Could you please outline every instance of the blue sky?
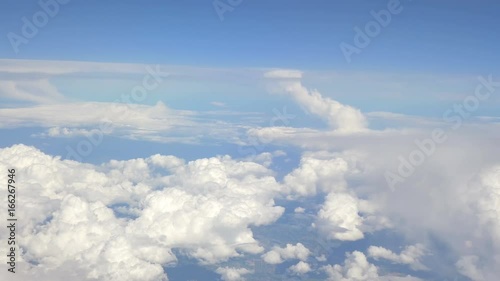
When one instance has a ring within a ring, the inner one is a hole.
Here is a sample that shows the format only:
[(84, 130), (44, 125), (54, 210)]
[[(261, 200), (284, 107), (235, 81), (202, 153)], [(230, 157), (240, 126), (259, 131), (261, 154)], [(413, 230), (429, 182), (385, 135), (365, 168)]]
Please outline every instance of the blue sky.
[[(497, 12), (499, 7), (498, 1), (483, 1), (479, 4), (471, 1), (402, 1), (403, 12), (394, 16), (393, 21), (352, 64), (346, 64), (338, 46), (343, 41), (352, 42), (354, 26), (364, 26), (371, 18), (370, 11), (384, 9), (388, 1), (244, 1), (232, 11), (224, 14), (225, 21), (221, 21), (215, 11), (211, 1), (150, 1), (142, 2), (126, 0), (122, 1), (71, 1), (61, 8), (64, 12), (52, 19), (36, 38), (23, 48), (19, 55), (13, 53), (9, 43), (5, 39), (1, 41), (0, 52), (6, 58), (66, 60), (176, 64), (206, 66), (284, 67), (306, 69), (340, 69), (357, 70), (452, 73), (471, 73), (496, 71), (493, 62), (500, 60), (496, 47), (499, 36)], [(20, 32), (23, 15), (29, 18), (40, 8), (36, 2), (6, 0), (1, 3), (2, 33)]]
[[(419, 1), (413, 0), (335, 1), (262, 0), (88, 1), (66, 0), (32, 36), (26, 36), (25, 23), (40, 20), (43, 4), (62, 0), (22, 1), (4, 0), (0, 5), (0, 171), (15, 167), (20, 177), (23, 224), (19, 224), (19, 273), (14, 280), (166, 280), (257, 280), (416, 281), (451, 280), (496, 281), (500, 273), (500, 163), (498, 159), (500, 70), (498, 1)], [(375, 13), (391, 16), (365, 46), (360, 46), (358, 28), (369, 34)], [(9, 278), (5, 263), (0, 263), (0, 279)], [(233, 5), (221, 16), (214, 5)], [(347, 44), (358, 51), (347, 57), (342, 48)], [(9, 235), (4, 228), (0, 232), (0, 246)], [(69, 272), (77, 272), (80, 279), (74, 279)]]

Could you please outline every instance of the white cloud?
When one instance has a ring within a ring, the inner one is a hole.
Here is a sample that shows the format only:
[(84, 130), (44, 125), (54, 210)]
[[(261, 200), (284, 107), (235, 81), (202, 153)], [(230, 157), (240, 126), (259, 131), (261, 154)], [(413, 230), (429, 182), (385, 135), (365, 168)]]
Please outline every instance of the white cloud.
[(183, 111), (178, 111), (170, 109), (163, 103), (159, 102), (154, 106), (141, 105), (135, 104), (111, 103), (86, 102), (84, 103), (62, 103), (19, 108), (6, 108), (0, 109), (0, 116), (7, 121), (2, 124), (2, 127), (34, 126), (48, 127), (63, 126), (98, 126), (104, 122), (112, 123), (116, 128), (125, 127), (130, 127), (139, 128), (145, 130), (165, 130), (172, 127), (173, 124), (184, 125), (192, 125), (193, 123), (186, 118), (195, 114), (193, 112)]
[(272, 153), (268, 152), (265, 152), (252, 156), (247, 157), (246, 160), (258, 163), (266, 167), (268, 167), (272, 164), (274, 155)]
[[(0, 150), (0, 168), (4, 170), (14, 167), (22, 181), (22, 193), (24, 208), (19, 208), (18, 214), (23, 220), (18, 229), (18, 241), (24, 252), (19, 258), (19, 268), (27, 279), (41, 271), (52, 280), (70, 278), (71, 272), (64, 269), (73, 267), (81, 275), (71, 280), (85, 280), (92, 277), (101, 280), (161, 280), (166, 279), (162, 266), (177, 262), (171, 248), (181, 249), (184, 254), (195, 258), (204, 263), (216, 263), (245, 253), (258, 254), (264, 250), (254, 238), (250, 226), (270, 224), (280, 217), (285, 209), (274, 205), (273, 197), (280, 191), (280, 186), (272, 176), (273, 172), (256, 163), (236, 161), (227, 156), (186, 162), (173, 156), (156, 155), (148, 158), (123, 161), (111, 161), (100, 166), (95, 166), (51, 157), (31, 147), (17, 145)], [(113, 204), (118, 204), (137, 218), (117, 217)], [(4, 227), (0, 232), (0, 242), (6, 244), (7, 231)], [(0, 250), (0, 255), (6, 255), (5, 247)], [(39, 264), (33, 267), (26, 262)], [(6, 270), (3, 264), (1, 276)], [(0, 179), (6, 181), (5, 174)], [(6, 204), (5, 198), (0, 201)]]
[(343, 159), (329, 153), (326, 153), (322, 155), (303, 155), (301, 159), (299, 167), (294, 170), (285, 176), (284, 181), (285, 186), (289, 189), (288, 193), (295, 194), (299, 196), (310, 196), (315, 195), (319, 192), (342, 191), (346, 188), (345, 176), (350, 170), (349, 163)]
[(368, 256), (373, 258), (376, 260), (381, 259), (385, 259), (393, 262), (399, 264), (405, 264), (410, 265), (411, 268), (415, 270), (428, 270), (428, 268), (421, 263), (420, 258), (427, 254), (427, 249), (421, 244), (417, 244), (415, 245), (407, 246), (400, 254), (396, 254), (389, 250), (382, 247), (374, 246), (370, 246), (368, 249)]
[(137, 140), (145, 140), (157, 142), (199, 142), (201, 137), (206, 138), (223, 139), (227, 141), (236, 140), (243, 128), (239, 125), (220, 121), (216, 122), (203, 119), (204, 114), (190, 111), (175, 110), (171, 109), (161, 102), (152, 106), (135, 104), (86, 102), (79, 102), (75, 103), (58, 103), (16, 108), (0, 108), (0, 117), (5, 121), (0, 124), (0, 128), (33, 127), (49, 128), (45, 133), (34, 135), (41, 137), (71, 137), (84, 135), (98, 139), (107, 134), (112, 134), (119, 137)]
[[(497, 254), (500, 248), (500, 228), (498, 223), (500, 217), (498, 191), (500, 187), (498, 154), (499, 150), (494, 140), (500, 136), (497, 124), (478, 124), (479, 120), (465, 121), (458, 131), (448, 130), (451, 124), (427, 118), (403, 118), (399, 116), (388, 116), (402, 119), (406, 124), (411, 123), (420, 127), (405, 129), (389, 129), (382, 131), (369, 130), (359, 134), (342, 134), (326, 130), (287, 127), (255, 128), (248, 131), (249, 135), (268, 140), (270, 144), (293, 145), (317, 154), (326, 150), (333, 156), (333, 152), (354, 153), (361, 156), (358, 161), (362, 166), (354, 165), (344, 157), (339, 157), (348, 163), (346, 173), (332, 169), (326, 174), (333, 177), (331, 185), (322, 186), (320, 172), (330, 168), (326, 159), (308, 161), (304, 155), (303, 160), (308, 165), (302, 165), (284, 178), (296, 178), (285, 184), (293, 198), (326, 192), (346, 193), (354, 199), (344, 201), (351, 204), (336, 204), (343, 207), (338, 212), (332, 204), (324, 204), (322, 225), (325, 234), (347, 233), (347, 239), (362, 239), (362, 234), (392, 225), (396, 232), (427, 245), (429, 232), (441, 241), (445, 241), (457, 256), (474, 254), (485, 263), (481, 268), (486, 280), (491, 276), (498, 276), (500, 261)], [(397, 171), (400, 155), (405, 156), (416, 149), (416, 142), (429, 137), (432, 131), (426, 128), (436, 125), (445, 129), (448, 137), (446, 142), (437, 146), (434, 152), (399, 186), (397, 191), (391, 192), (383, 176), (386, 171)], [(454, 267), (449, 261), (438, 260), (439, 265), (447, 268)], [(282, 82), (281, 87), (291, 86), (294, 82)], [(336, 186), (339, 190), (327, 190)], [(348, 227), (336, 227), (342, 223)], [(335, 157), (330, 157), (330, 161), (334, 161)], [(315, 161), (321, 164), (311, 165)], [(378, 216), (366, 216), (371, 213)], [(329, 115), (323, 112), (325, 118)]]
[(478, 268), (479, 258), (476, 256), (463, 256), (457, 261), (456, 266), (459, 272), (463, 275), (469, 278), (473, 281), (484, 281), (485, 279), (481, 269)]
[(301, 243), (297, 243), (296, 245), (288, 244), (283, 248), (275, 246), (272, 250), (262, 255), (263, 260), (267, 263), (272, 264), (280, 264), (287, 260), (294, 259), (298, 259), (302, 261), (306, 261), (311, 252)]
[(297, 275), (303, 275), (311, 271), (312, 270), (310, 265), (307, 263), (303, 261), (301, 261), (296, 264), (289, 267), (288, 269), (292, 274)]
[(304, 73), (298, 70), (286, 69), (275, 69), (277, 70), (272, 70), (265, 73), (264, 77), (268, 78), (281, 79), (301, 79), (303, 74)]
[(379, 275), (379, 270), (374, 264), (369, 263), (364, 253), (357, 251), (350, 253), (346, 253), (346, 258), (343, 265), (331, 265), (323, 266), (322, 269), (327, 275), (329, 281), (423, 281), (422, 279), (416, 278), (409, 275), (404, 277), (400, 275), (389, 274), (385, 275)]
[(314, 225), (326, 236), (331, 239), (346, 241), (355, 241), (364, 238), (364, 235), (361, 229), (363, 223), (363, 219), (359, 214), (358, 203), (356, 198), (346, 193), (333, 193), (328, 194), (322, 207), (318, 213), (317, 220)]
[(323, 269), (328, 276), (328, 280), (333, 281), (350, 281), (354, 280), (359, 281), (372, 281), (378, 279), (378, 270), (376, 266), (368, 262), (365, 255), (363, 253), (356, 251), (346, 254), (346, 259), (343, 266), (339, 265), (333, 265), (324, 266)]
[(304, 153), (298, 167), (285, 176), (283, 181), (284, 189), (288, 199), (293, 199), (312, 196), (319, 194), (327, 194), (313, 225), (322, 234), (330, 239), (345, 241), (354, 241), (364, 238), (363, 232), (370, 232), (390, 227), (388, 219), (379, 214), (378, 207), (366, 200), (361, 200), (349, 189), (347, 178), (357, 176), (362, 168), (363, 158), (354, 152), (338, 153), (333, 153), (322, 151), (316, 152)]
[(478, 222), (489, 235), (495, 243), (496, 247), (500, 249), (500, 165), (496, 165), (481, 172), (474, 180), (470, 182), (467, 191), (467, 202), (478, 219)]
[(320, 262), (324, 262), (327, 261), (327, 257), (324, 255), (320, 255), (322, 256), (316, 257), (316, 260)]
[(64, 101), (65, 97), (59, 92), (57, 88), (52, 85), (49, 81), (45, 79), (25, 80), (0, 80), (0, 98), (4, 98), (29, 102), (36, 103), (51, 103)]
[[(367, 122), (366, 117), (362, 114), (360, 110), (350, 106), (342, 104), (335, 100), (327, 97), (323, 97), (317, 90), (309, 90), (299, 81), (278, 80), (276, 85), (271, 85), (271, 92), (284, 92), (288, 94), (301, 106), (307, 111), (325, 120), (332, 129), (339, 133), (346, 134), (367, 131)], [(283, 78), (291, 78), (300, 79), (303, 74), (289, 71), (273, 71), (265, 74), (266, 77)]]
[(58, 127), (53, 127), (49, 129), (48, 129), (46, 133), (36, 134), (32, 135), (35, 137), (74, 137), (83, 136), (90, 137), (94, 135), (100, 134), (104, 134), (101, 130), (97, 129), (90, 129), (92, 130), (74, 128)]
[[(98, 166), (60, 160), (23, 147), (16, 147), (0, 152), (3, 168), (14, 164), (22, 168), (27, 191), (22, 198), (29, 208), (20, 211), (24, 220), (20, 235), (26, 243), (25, 259), (42, 264), (37, 268), (22, 261), (20, 267), (27, 266), (26, 274), (37, 274), (54, 264), (64, 275), (73, 268), (83, 277), (91, 273), (112, 280), (116, 264), (123, 263), (139, 267), (150, 262), (152, 274), (164, 274), (156, 269), (164, 263), (176, 262), (170, 250), (175, 247), (205, 263), (213, 263), (246, 253), (261, 253), (262, 248), (253, 236), (251, 226), (273, 223), (284, 210), (273, 203), (277, 193), (291, 199), (328, 194), (315, 219), (315, 227), (332, 239), (348, 241), (362, 238), (365, 233), (389, 226), (385, 216), (395, 222), (394, 231), (425, 243), (429, 233), (447, 245), (460, 259), (456, 266), (465, 275), (492, 281), (499, 273), (500, 232), (498, 146), (494, 140), (498, 138), (498, 124), (465, 125), (424, 164), (394, 194), (385, 190), (386, 184), (379, 176), (395, 162), (399, 154), (410, 152), (416, 138), (427, 137), (424, 127), (443, 123), (432, 119), (377, 112), (366, 114), (306, 87), (298, 80), (304, 78), (300, 71), (274, 70), (264, 76), (282, 92), (286, 92), (306, 110), (321, 117), (330, 125), (329, 129), (277, 127), (248, 129), (248, 134), (273, 144), (292, 144), (317, 153), (304, 153), (299, 166), (278, 184), (268, 167), (276, 154), (266, 153), (241, 161), (220, 157), (187, 162), (171, 156), (156, 156), (126, 161), (114, 161)], [(200, 113), (173, 110), (161, 104), (154, 106), (139, 105), (129, 108), (124, 105), (105, 103), (52, 103), (64, 97), (45, 80), (46, 76), (101, 72), (144, 73), (144, 66), (136, 65), (60, 62), (49, 65), (45, 62), (0, 60), (0, 71), (4, 75), (42, 76), (20, 88), (14, 83), (3, 83), (2, 97), (15, 97), (42, 105), (32, 107), (0, 109), (3, 128), (38, 126), (47, 128), (46, 136), (87, 136), (96, 134), (95, 127), (103, 118), (116, 124), (113, 133), (126, 138), (157, 141), (197, 141), (196, 135), (220, 136), (224, 140), (237, 141), (237, 131), (249, 128), (225, 123), (205, 123)], [(413, 264), (420, 259), (415, 251), (397, 253), (381, 248), (371, 248), (375, 256), (400, 263)], [(368, 130), (367, 119), (381, 119), (419, 126), (412, 129)], [(52, 241), (56, 250), (72, 242), (78, 244), (65, 255), (55, 256), (54, 252), (33, 243), (37, 240)], [(111, 258), (96, 262), (89, 253), (98, 252), (106, 253)], [(135, 221), (109, 216), (110, 212), (115, 211), (134, 217)], [(268, 258), (277, 261), (283, 259), (280, 253), (273, 253)], [(82, 219), (74, 226), (61, 218)], [(66, 230), (82, 230), (71, 238)], [(399, 280), (394, 276), (383, 276), (379, 280)], [(363, 155), (355, 161), (346, 156), (352, 154)], [(51, 280), (64, 279), (56, 274), (45, 279)], [(98, 232), (104, 220), (106, 233)], [(141, 227), (152, 230), (145, 236)], [(117, 203), (127, 204), (110, 210)], [(171, 230), (179, 227), (180, 235)], [(207, 232), (206, 237), (201, 237), (200, 232)], [(180, 70), (184, 75), (191, 70)], [(262, 79), (262, 69), (257, 74)], [(211, 71), (199, 70), (198, 74)], [(0, 239), (6, 234), (0, 231)]]
[(305, 212), (305, 209), (301, 207), (298, 207), (294, 209), (294, 210), (295, 213), (299, 213), (300, 214)]
[(244, 268), (238, 268), (224, 267), (221, 267), (217, 268), (216, 272), (221, 275), (223, 281), (244, 281), (243, 275), (249, 274), (253, 272), (249, 270)]

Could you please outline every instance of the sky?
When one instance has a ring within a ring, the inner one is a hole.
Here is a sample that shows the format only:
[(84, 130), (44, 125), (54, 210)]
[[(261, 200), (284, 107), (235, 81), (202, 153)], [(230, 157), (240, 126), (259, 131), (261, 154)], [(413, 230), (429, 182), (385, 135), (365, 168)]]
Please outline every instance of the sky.
[[(12, 280), (225, 280), (283, 280), (394, 281), (451, 280), (496, 281), (500, 271), (500, 183), (499, 140), (500, 77), (498, 43), (500, 22), (498, 1), (440, 1), (388, 0), (363, 1), (229, 0), (201, 1), (95, 1), (61, 0), (17, 1), (5, 0), (0, 3), (0, 167), (0, 182), (16, 178), (16, 230), (0, 229), (0, 257), (15, 252), (15, 263), (0, 262), (0, 277)], [(1, 205), (8, 206), (8, 188), (1, 192)], [(14, 250), (7, 246), (13, 234), (16, 242)], [(7, 220), (7, 207), (3, 207), (0, 219)]]
[[(40, 32), (29, 44), (21, 47), (22, 52), (15, 54), (8, 41), (2, 40), (0, 51), (4, 57), (21, 59), (70, 60), (111, 62), (156, 63), (179, 65), (242, 67), (273, 67), (296, 68), (312, 70), (325, 69), (341, 69), (357, 70), (454, 73), (470, 74), (479, 71), (497, 71), (490, 62), (500, 59), (495, 47), (498, 36), (498, 1), (482, 1), (480, 5), (470, 1), (401, 1), (402, 12), (393, 16), (390, 25), (383, 29), (370, 46), (351, 64), (346, 64), (338, 46), (341, 41), (352, 42), (354, 26), (363, 26), (372, 19), (371, 10), (377, 11), (387, 8), (388, 1), (381, 0), (371, 1), (243, 1), (232, 10), (222, 13), (223, 22), (218, 15), (212, 1), (124, 1), (68, 1)], [(14, 1), (8, 0), (1, 3), (2, 33), (15, 32), (20, 33), (23, 17), (31, 18), (40, 8), (37, 1)]]

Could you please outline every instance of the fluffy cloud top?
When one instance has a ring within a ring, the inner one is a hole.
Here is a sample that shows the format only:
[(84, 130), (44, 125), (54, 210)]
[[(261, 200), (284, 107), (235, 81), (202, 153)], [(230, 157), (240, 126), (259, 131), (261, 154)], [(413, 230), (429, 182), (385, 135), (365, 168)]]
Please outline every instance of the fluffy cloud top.
[(427, 251), (423, 244), (417, 244), (415, 245), (407, 246), (399, 255), (394, 253), (391, 251), (382, 247), (374, 246), (370, 246), (368, 249), (368, 255), (376, 260), (381, 259), (385, 259), (395, 263), (401, 264), (405, 264), (410, 265), (412, 269), (417, 270), (425, 270), (428, 268), (421, 263), (420, 258), (425, 255)]
[(317, 155), (304, 155), (301, 160), (300, 166), (285, 177), (284, 181), (286, 185), (290, 190), (290, 193), (302, 196), (308, 196), (315, 195), (319, 192), (325, 192), (345, 190), (347, 184), (345, 180), (345, 175), (350, 169), (348, 162), (339, 157), (335, 157), (327, 154), (327, 157), (322, 158)]
[(261, 256), (266, 263), (273, 264), (279, 264), (284, 262), (285, 260), (296, 259), (303, 261), (307, 260), (308, 256), (310, 255), (310, 251), (301, 243), (297, 243), (296, 245), (288, 244), (283, 248), (276, 246), (270, 251)]
[(303, 275), (311, 271), (312, 270), (310, 265), (307, 263), (303, 261), (299, 261), (298, 263), (289, 267), (288, 269), (292, 274), (297, 275)]
[(407, 275), (409, 276), (404, 277), (390, 274), (386, 275), (379, 275), (379, 271), (376, 266), (368, 262), (367, 258), (364, 253), (355, 250), (354, 252), (346, 254), (346, 258), (343, 265), (328, 265), (321, 268), (327, 275), (329, 281), (422, 281), (424, 280)]
[[(73, 280), (162, 280), (167, 279), (162, 266), (178, 261), (171, 249), (181, 249), (187, 255), (205, 263), (216, 263), (245, 253), (256, 254), (264, 250), (253, 237), (250, 227), (272, 223), (282, 215), (284, 208), (275, 206), (273, 198), (280, 191), (280, 186), (267, 168), (256, 163), (236, 161), (227, 156), (186, 162), (173, 156), (156, 155), (148, 158), (125, 161), (114, 161), (98, 166), (70, 161), (48, 156), (36, 149), (21, 144), (0, 150), (0, 168), (4, 170), (14, 167), (22, 181), (19, 191), (23, 199), (24, 208), (20, 208), (18, 216), (24, 219), (18, 230), (19, 246), (23, 249), (19, 264), (19, 271), (25, 280), (33, 280), (34, 276), (41, 274), (52, 280), (71, 278), (63, 269), (72, 267), (82, 274)], [(7, 232), (5, 228), (0, 231), (0, 240), (6, 244)], [(7, 272), (3, 264), (1, 277)], [(112, 207), (120, 204), (122, 209)], [(4, 247), (0, 254), (6, 255)], [(0, 179), (7, 181), (4, 174)]]
[(359, 281), (371, 281), (376, 280), (379, 276), (377, 267), (367, 261), (366, 256), (361, 252), (355, 251), (346, 255), (346, 259), (343, 266), (337, 265), (332, 266), (330, 265), (323, 267), (323, 269), (328, 276), (328, 280), (335, 281), (350, 281), (354, 280)]
[(359, 215), (358, 202), (356, 198), (346, 193), (331, 193), (327, 195), (324, 205), (318, 213), (318, 218), (315, 224), (323, 234), (332, 239), (347, 241), (355, 241), (363, 238), (364, 236), (361, 228), (363, 221), (362, 217)]

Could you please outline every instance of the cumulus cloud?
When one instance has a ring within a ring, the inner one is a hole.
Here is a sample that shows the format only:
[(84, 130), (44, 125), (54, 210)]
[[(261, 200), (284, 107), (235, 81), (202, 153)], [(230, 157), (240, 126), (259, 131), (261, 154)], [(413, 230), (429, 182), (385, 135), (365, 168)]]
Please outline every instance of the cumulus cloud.
[[(28, 281), (34, 278), (25, 277), (36, 275), (42, 272), (52, 280), (68, 278), (75, 280), (167, 280), (163, 266), (177, 262), (177, 257), (171, 252), (173, 248), (180, 249), (183, 254), (197, 259), (202, 263), (214, 263), (247, 253), (254, 254), (261, 253), (263, 249), (254, 237), (250, 227), (269, 224), (280, 217), (285, 208), (275, 206), (273, 198), (281, 189), (269, 169), (256, 163), (236, 161), (227, 156), (197, 160), (188, 162), (172, 156), (159, 155), (125, 161), (111, 161), (99, 166), (80, 163), (49, 156), (34, 148), (22, 145), (17, 145), (0, 150), (0, 169), (15, 168), (22, 183), (23, 208), (19, 208), (18, 216), (24, 218), (17, 231), (19, 246), (22, 250), (19, 260), (19, 270)], [(64, 268), (71, 268), (80, 273), (78, 278), (73, 278)], [(0, 241), (6, 244), (7, 233), (5, 228), (0, 231)], [(2, 265), (0, 276), (6, 277), (6, 265)], [(7, 255), (3, 247), (0, 254)], [(5, 174), (0, 179), (6, 181)]]
[[(331, 176), (331, 185), (321, 183), (321, 171), (330, 170), (329, 162), (337, 158), (308, 160), (305, 152), (302, 160), (303, 164), (285, 177), (285, 182), (290, 194), (289, 198), (312, 196), (323, 192), (345, 194), (338, 198), (351, 198), (335, 204), (331, 196), (321, 207), (322, 215), (316, 227), (333, 239), (340, 233), (345, 233), (347, 239), (361, 239), (363, 233), (391, 226), (400, 234), (427, 245), (429, 232), (440, 241), (444, 241), (457, 256), (470, 255), (478, 256), (483, 263), (481, 269), (486, 280), (495, 280), (493, 276), (498, 276), (500, 239), (498, 191), (500, 174), (498, 170), (498, 145), (493, 141), (499, 137), (498, 124), (483, 124), (471, 123), (464, 120), (460, 130), (447, 131), (448, 140), (444, 143), (436, 145), (435, 150), (422, 164), (416, 167), (395, 192), (389, 191), (387, 182), (382, 175), (387, 171), (397, 171), (400, 159), (419, 149), (416, 144), (429, 137), (433, 131), (425, 129), (434, 125), (446, 131), (451, 124), (444, 124), (443, 120), (412, 119), (403, 121), (420, 127), (377, 131), (373, 130), (360, 134), (340, 134), (327, 129), (295, 128), (288, 127), (256, 128), (248, 131), (250, 135), (267, 140), (272, 144), (293, 145), (311, 152), (355, 152), (363, 156), (362, 167), (357, 175), (352, 173), (353, 166), (345, 157), (339, 157), (347, 162), (347, 171), (331, 169), (326, 175)], [(294, 80), (277, 82), (282, 92), (288, 86), (291, 92), (304, 86)], [(455, 270), (452, 262), (439, 259), (436, 263), (451, 270)], [(366, 207), (383, 216), (366, 216)], [(368, 222), (380, 227), (367, 227)], [(322, 112), (322, 116), (327, 120), (328, 113)]]
[[(385, 215), (397, 223), (393, 229), (397, 234), (423, 240), (431, 236), (451, 249), (458, 263), (450, 265), (470, 279), (496, 280), (499, 273), (500, 226), (499, 197), (500, 181), (497, 152), (498, 124), (490, 124), (477, 128), (465, 124), (422, 165), (402, 186), (401, 190), (390, 193), (385, 190), (386, 182), (378, 176), (393, 166), (402, 152), (405, 156), (414, 148), (414, 140), (429, 136), (420, 127), (441, 126), (443, 122), (432, 119), (377, 112), (365, 115), (355, 108), (343, 104), (303, 85), (301, 71), (277, 69), (264, 75), (277, 91), (285, 92), (307, 111), (320, 117), (329, 125), (329, 129), (278, 127), (249, 129), (246, 133), (273, 144), (291, 144), (314, 152), (304, 152), (299, 166), (278, 183), (269, 167), (277, 154), (265, 153), (239, 161), (224, 156), (190, 161), (163, 155), (125, 161), (111, 161), (99, 166), (61, 160), (23, 146), (14, 146), (0, 152), (1, 168), (13, 165), (20, 168), (24, 184), (22, 198), (26, 208), (18, 210), (24, 221), (19, 231), (22, 248), (19, 278), (57, 280), (95, 278), (109, 280), (123, 280), (122, 275), (132, 280), (141, 274), (152, 280), (166, 279), (161, 267), (177, 261), (172, 249), (204, 263), (212, 264), (248, 254), (262, 254), (264, 249), (253, 235), (252, 227), (271, 224), (281, 216), (283, 209), (275, 204), (274, 199), (283, 195), (290, 200), (302, 200), (306, 197), (324, 201), (318, 206), (307, 205), (308, 210), (318, 210), (313, 224), (322, 234), (334, 240), (351, 241), (363, 238), (365, 233), (390, 226)], [(45, 137), (91, 136), (97, 134), (95, 128), (103, 119), (113, 123), (113, 133), (125, 138), (158, 141), (187, 140), (197, 142), (193, 134), (217, 136), (231, 141), (241, 127), (225, 123), (207, 123), (199, 113), (174, 110), (162, 104), (152, 106), (103, 103), (58, 103), (62, 97), (45, 79), (23, 84), (2, 83), (1, 96), (18, 99), (41, 104), (33, 107), (0, 109), (1, 128), (40, 126), (47, 129)], [(143, 73), (143, 66), (107, 65), (92, 64), (31, 62), (23, 64), (0, 59), (0, 72), (10, 75), (16, 74), (41, 76), (100, 71), (104, 72)], [(369, 247), (368, 256), (420, 268), (424, 257), (418, 246), (395, 253), (382, 247)], [(350, 279), (353, 272), (362, 272), (360, 279), (373, 274), (372, 265), (364, 264), (361, 255), (352, 253), (343, 266), (330, 268), (338, 280)], [(368, 130), (367, 118), (419, 126), (408, 129)], [(263, 255), (275, 263), (286, 259), (279, 250), (272, 249)], [(412, 277), (380, 276), (376, 280), (417, 280)], [(354, 151), (364, 156), (357, 162), (345, 156)], [(121, 270), (123, 264), (133, 269), (132, 274)], [(0, 240), (6, 237), (5, 229), (0, 231)], [(70, 249), (62, 254), (56, 253), (70, 245)], [(54, 247), (44, 247), (48, 243)]]
[(317, 214), (313, 227), (317, 228), (321, 234), (330, 239), (345, 241), (354, 241), (364, 238), (364, 232), (370, 232), (390, 227), (390, 222), (378, 212), (378, 208), (369, 201), (359, 199), (353, 191), (349, 188), (347, 179), (360, 173), (361, 166), (359, 157), (354, 153), (332, 153), (324, 151), (303, 153), (299, 166), (284, 177), (283, 181), (284, 185), (283, 189), (289, 199), (293, 199), (326, 194), (323, 204)]
[(246, 279), (242, 277), (245, 275), (253, 272), (249, 270), (244, 268), (238, 268), (225, 267), (221, 267), (217, 268), (216, 272), (221, 275), (223, 281), (243, 281)]
[(298, 207), (294, 209), (294, 212), (300, 214), (305, 212), (305, 208), (299, 207)]
[(322, 256), (316, 257), (316, 260), (320, 262), (324, 262), (327, 261), (327, 257), (324, 255), (320, 255)]
[(287, 244), (286, 246), (282, 248), (277, 246), (273, 247), (273, 249), (262, 255), (263, 260), (267, 263), (272, 264), (280, 264), (287, 260), (294, 259), (298, 259), (302, 261), (306, 261), (308, 257), (311, 253), (309, 249), (307, 249), (302, 243), (298, 243), (295, 245), (291, 244)]
[(381, 259), (385, 259), (398, 264), (403, 264), (410, 265), (411, 268), (415, 270), (427, 270), (428, 268), (421, 263), (420, 258), (427, 254), (427, 250), (424, 245), (420, 244), (415, 245), (407, 246), (399, 255), (389, 250), (382, 247), (374, 246), (370, 246), (368, 249), (368, 255), (376, 260)]
[(292, 274), (297, 275), (303, 275), (311, 271), (312, 270), (310, 265), (307, 263), (303, 261), (301, 261), (296, 264), (289, 267), (288, 269)]
[(379, 269), (374, 265), (368, 262), (367, 258), (364, 253), (357, 251), (350, 253), (346, 253), (346, 258), (342, 266), (340, 264), (323, 266), (322, 269), (327, 275), (329, 281), (423, 281), (423, 280), (409, 275), (404, 277), (400, 275), (389, 274), (385, 275), (379, 275)]
[(320, 155), (305, 155), (301, 158), (299, 167), (295, 169), (290, 173), (285, 176), (284, 181), (289, 193), (301, 196), (310, 196), (315, 195), (319, 192), (325, 192), (345, 190), (347, 184), (345, 180), (346, 173), (350, 170), (349, 163), (340, 157), (335, 157), (327, 152), (322, 158)]
[(328, 276), (328, 280), (335, 281), (349, 281), (353, 280), (360, 281), (370, 281), (377, 280), (379, 276), (377, 267), (367, 261), (366, 257), (363, 253), (358, 251), (354, 251), (354, 252), (346, 254), (346, 258), (343, 265), (333, 265), (324, 266), (323, 269)]
[[(351, 133), (367, 131), (367, 119), (358, 109), (341, 103), (333, 99), (324, 97), (316, 90), (310, 90), (303, 86), (300, 80), (302, 77), (302, 73), (296, 71), (286, 70), (277, 70), (266, 73), (264, 76), (270, 78), (277, 78), (278, 86), (273, 86), (274, 91), (284, 92), (288, 94), (301, 106), (307, 111), (325, 120), (332, 129), (340, 133)], [(284, 78), (294, 78), (294, 80), (284, 80)]]
[(317, 220), (314, 225), (319, 229), (319, 231), (331, 239), (346, 241), (355, 241), (364, 238), (364, 235), (361, 229), (363, 219), (359, 214), (357, 198), (347, 193), (332, 193), (328, 194), (324, 203), (317, 216)]

